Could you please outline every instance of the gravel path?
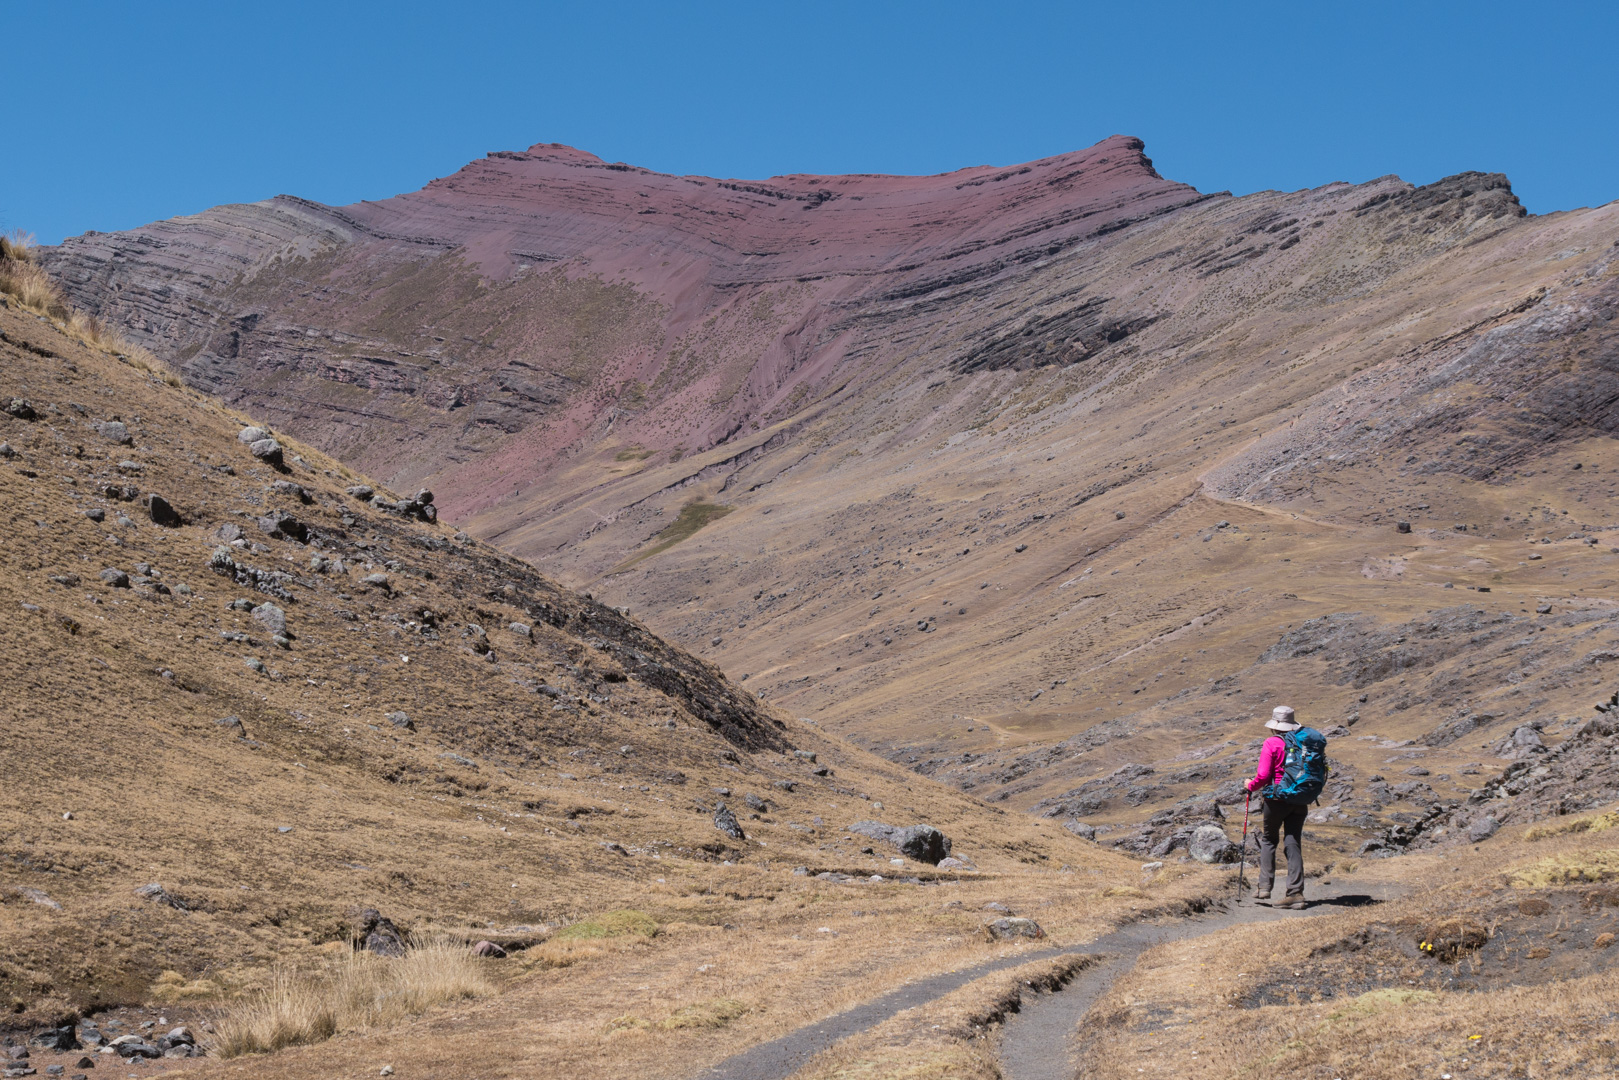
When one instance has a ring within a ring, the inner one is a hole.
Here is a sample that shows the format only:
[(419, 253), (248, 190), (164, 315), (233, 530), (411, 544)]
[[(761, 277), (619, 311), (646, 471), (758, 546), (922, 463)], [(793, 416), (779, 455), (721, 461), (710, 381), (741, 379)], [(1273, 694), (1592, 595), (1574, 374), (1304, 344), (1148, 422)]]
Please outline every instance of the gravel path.
[(1277, 910), (1247, 903), (1217, 914), (1187, 918), (1171, 925), (1134, 924), (1088, 943), (1022, 953), (949, 972), (941, 972), (737, 1054), (698, 1074), (699, 1080), (782, 1080), (803, 1066), (810, 1058), (848, 1037), (862, 1033), (902, 1011), (922, 1005), (997, 971), (1060, 955), (1097, 954), (1104, 960), (1080, 973), (1063, 991), (1026, 1001), (1020, 1014), (1008, 1022), (1001, 1041), (1002, 1064), (1009, 1080), (1040, 1080), (1073, 1077), (1067, 1039), (1089, 1006), (1119, 975), (1131, 968), (1140, 952), (1162, 942), (1211, 933), (1238, 923), (1278, 917), (1308, 917), (1310, 913), (1375, 901), (1365, 894), (1319, 899), (1302, 911)]
[(1059, 992), (1024, 999), (1020, 1011), (1008, 1019), (1002, 1032), (998, 1053), (1005, 1080), (1071, 1080), (1079, 1070), (1071, 1041), (1087, 1011), (1118, 977), (1132, 969), (1141, 952), (1168, 941), (1197, 938), (1240, 924), (1287, 918), (1306, 918), (1378, 901), (1379, 897), (1362, 893), (1348, 894), (1338, 893), (1315, 899), (1303, 910), (1276, 909), (1250, 901), (1213, 915), (1187, 919), (1171, 926), (1141, 924), (1127, 927), (1078, 949), (1103, 955), (1104, 961), (1086, 970)]
[(1049, 957), (1094, 951), (1093, 944), (1026, 952), (931, 976), (907, 985), (872, 1000), (737, 1054), (699, 1074), (701, 1080), (776, 1080), (790, 1075), (816, 1054), (846, 1038), (863, 1032), (902, 1011), (927, 1003), (991, 973)]

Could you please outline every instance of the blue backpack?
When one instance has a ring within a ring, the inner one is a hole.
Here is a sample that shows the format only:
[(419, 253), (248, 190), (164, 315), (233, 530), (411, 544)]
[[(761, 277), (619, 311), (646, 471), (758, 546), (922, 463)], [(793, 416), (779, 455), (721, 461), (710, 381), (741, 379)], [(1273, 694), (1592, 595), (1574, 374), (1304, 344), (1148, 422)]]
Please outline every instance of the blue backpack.
[(1325, 736), (1314, 728), (1303, 727), (1297, 731), (1283, 734), (1286, 752), (1281, 776), (1265, 789), (1265, 798), (1293, 804), (1308, 804), (1318, 800), (1329, 774)]

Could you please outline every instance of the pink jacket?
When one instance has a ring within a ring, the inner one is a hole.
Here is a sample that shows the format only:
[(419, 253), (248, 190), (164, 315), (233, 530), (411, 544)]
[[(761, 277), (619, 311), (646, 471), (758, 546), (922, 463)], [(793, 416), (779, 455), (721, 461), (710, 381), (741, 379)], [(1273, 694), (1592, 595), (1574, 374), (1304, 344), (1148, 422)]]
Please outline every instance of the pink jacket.
[(1254, 791), (1266, 786), (1281, 778), (1286, 754), (1286, 742), (1281, 736), (1271, 736), (1266, 739), (1261, 748), (1256, 775), (1246, 784), (1247, 790)]

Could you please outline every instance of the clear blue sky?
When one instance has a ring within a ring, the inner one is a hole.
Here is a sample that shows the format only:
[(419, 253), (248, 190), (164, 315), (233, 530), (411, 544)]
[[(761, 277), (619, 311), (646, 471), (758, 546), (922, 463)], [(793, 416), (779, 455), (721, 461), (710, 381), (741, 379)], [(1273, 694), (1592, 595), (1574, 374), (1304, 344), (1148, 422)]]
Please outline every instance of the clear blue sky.
[(1161, 173), (1207, 190), (1291, 189), (1395, 173), (1420, 184), (1465, 169), (1506, 172), (1532, 213), (1619, 199), (1619, 3), (1605, 2), (1335, 3), (844, 3), (412, 3), (77, 3), (0, 3), (6, 46), (7, 151), (0, 161), (0, 229), (25, 228), (44, 242), (288, 192), (335, 205), (414, 189), (489, 151), (556, 141), (662, 171), (751, 178), (790, 172), (939, 172), (973, 164), (1018, 162), (1085, 146), (1120, 131), (1143, 138)]

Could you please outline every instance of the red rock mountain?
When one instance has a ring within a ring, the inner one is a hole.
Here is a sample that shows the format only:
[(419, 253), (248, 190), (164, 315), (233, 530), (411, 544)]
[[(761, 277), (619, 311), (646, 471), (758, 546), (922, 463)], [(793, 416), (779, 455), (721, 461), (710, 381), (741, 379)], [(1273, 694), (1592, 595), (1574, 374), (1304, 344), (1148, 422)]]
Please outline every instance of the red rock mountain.
[[(1086, 151), (1007, 169), (980, 167), (933, 177), (791, 176), (746, 182), (660, 175), (553, 144), (489, 156), (412, 194), (334, 209), (287, 196), (152, 225), (126, 234), (93, 234), (66, 242), (53, 263), (75, 291), (183, 366), (188, 378), (307, 432), (317, 441), (400, 477), (438, 472), (447, 458), (489, 446), (492, 438), (527, 430), (533, 468), (606, 425), (651, 449), (703, 450), (766, 418), (785, 416), (809, 393), (860, 375), (850, 350), (863, 340), (862, 321), (893, 319), (919, 300), (1042, 262), (1074, 246), (1207, 198), (1155, 174), (1137, 139), (1114, 137)], [(446, 502), (463, 510), (486, 504), (486, 483), (454, 484)], [(1138, 316), (1097, 313), (1093, 336), (1126, 334)]]
[[(1503, 641), (1470, 655), (1478, 610), (1518, 622), (1555, 595), (1594, 612), (1613, 571), (1590, 556), (1612, 523), (1607, 479), (1619, 417), (1619, 205), (1530, 218), (1499, 174), (1466, 173), (1418, 188), (1393, 177), (1297, 192), (1205, 195), (1156, 175), (1139, 139), (1114, 137), (1084, 151), (1008, 168), (977, 167), (934, 177), (792, 176), (745, 182), (661, 175), (555, 145), (492, 155), (414, 193), (335, 209), (287, 196), (67, 242), (45, 256), (76, 302), (113, 320), (200, 386), (397, 486), (431, 485), (447, 518), (636, 613), (776, 702), (981, 794), (1108, 819), (1193, 795), (1237, 767), (1165, 763), (1243, 751), (1247, 719), (1283, 696), (1316, 719), (1400, 740), (1543, 719), (1582, 678), (1555, 648), (1530, 666)], [(1533, 560), (1524, 543), (1543, 538), (1583, 554)], [(1337, 626), (1356, 626), (1357, 661), (1328, 642)], [(1476, 614), (1418, 623), (1466, 597)], [(1282, 648), (1307, 623), (1324, 639)], [(1476, 740), (1441, 753), (1480, 754)]]

